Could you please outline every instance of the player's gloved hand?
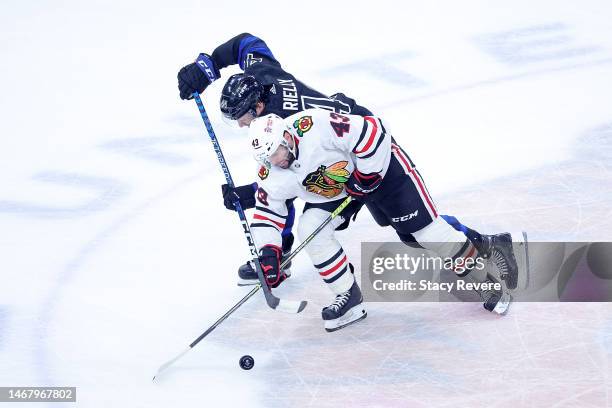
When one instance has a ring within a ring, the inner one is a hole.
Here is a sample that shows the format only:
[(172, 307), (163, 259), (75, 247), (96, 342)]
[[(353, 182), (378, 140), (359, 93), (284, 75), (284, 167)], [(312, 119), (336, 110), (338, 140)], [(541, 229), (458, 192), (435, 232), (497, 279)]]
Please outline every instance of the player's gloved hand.
[(273, 245), (265, 245), (260, 252), (259, 261), (267, 283), (269, 287), (274, 288), (278, 287), (288, 276), (280, 268), (280, 264), (282, 256), (282, 250), (280, 247)]
[(355, 169), (345, 184), (345, 189), (349, 195), (362, 202), (367, 202), (369, 199), (371, 194), (379, 187), (383, 180), (379, 173), (372, 173), (364, 174)]
[(336, 231), (340, 231), (347, 228), (351, 220), (355, 221), (358, 213), (361, 209), (364, 204), (363, 202), (356, 200), (352, 200), (345, 209), (341, 212), (341, 216), (346, 220), (340, 225), (336, 227)]
[(221, 186), (224, 205), (228, 210), (235, 210), (234, 202), (239, 202), (243, 210), (255, 207), (256, 203), (255, 196), (255, 192), (257, 188), (257, 184), (255, 183), (236, 187), (229, 187), (226, 183)]
[(203, 92), (209, 84), (220, 77), (219, 72), (211, 58), (208, 54), (201, 53), (194, 63), (185, 66), (178, 72), (178, 86), (180, 93), (180, 98), (184, 100), (193, 98), (193, 93), (196, 92), (199, 94)]

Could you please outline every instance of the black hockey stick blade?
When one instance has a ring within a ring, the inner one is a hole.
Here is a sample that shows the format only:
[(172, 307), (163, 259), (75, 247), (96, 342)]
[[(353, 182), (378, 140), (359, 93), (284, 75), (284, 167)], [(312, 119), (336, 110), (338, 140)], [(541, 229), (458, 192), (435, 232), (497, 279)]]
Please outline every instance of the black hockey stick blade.
[(298, 301), (288, 300), (282, 300), (275, 296), (267, 285), (260, 265), (257, 259), (254, 259), (253, 262), (267, 303), (273, 309), (287, 313), (299, 313), (304, 310), (307, 305), (307, 301), (305, 300)]

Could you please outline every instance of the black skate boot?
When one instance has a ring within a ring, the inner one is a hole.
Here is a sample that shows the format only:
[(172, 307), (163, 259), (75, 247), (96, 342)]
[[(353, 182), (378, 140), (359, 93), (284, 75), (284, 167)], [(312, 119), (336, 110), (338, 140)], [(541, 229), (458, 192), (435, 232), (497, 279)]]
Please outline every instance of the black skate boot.
[(510, 233), (503, 233), (494, 235), (482, 235), (484, 241), (476, 246), (479, 253), (483, 258), (492, 260), (499, 270), (500, 278), (505, 282), (508, 289), (512, 290), (517, 288), (518, 282), (518, 276), (519, 272), (512, 245), (512, 237)]
[[(238, 268), (238, 286), (245, 286), (254, 285), (259, 283), (258, 277), (254, 267), (251, 260), (250, 260)], [(291, 250), (294, 240), (293, 233), (283, 237), (282, 247), (283, 251), (283, 256), (281, 262), (282, 263), (291, 252)], [(289, 277), (291, 276), (290, 268), (291, 266), (291, 260), (283, 269), (284, 273)]]
[(368, 315), (362, 305), (363, 299), (360, 289), (355, 281), (349, 290), (341, 294), (337, 295), (335, 301), (329, 306), (322, 309), (322, 317), (324, 321), (324, 327), (327, 332), (332, 332), (340, 329), (365, 318)]

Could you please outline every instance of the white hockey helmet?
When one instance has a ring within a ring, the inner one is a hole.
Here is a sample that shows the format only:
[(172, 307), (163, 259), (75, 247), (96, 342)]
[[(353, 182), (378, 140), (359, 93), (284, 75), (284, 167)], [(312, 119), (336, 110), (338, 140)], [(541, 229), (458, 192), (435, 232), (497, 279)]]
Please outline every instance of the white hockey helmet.
[(290, 152), (294, 153), (293, 149), (289, 145), (284, 136), (285, 131), (292, 135), (294, 134), (291, 129), (282, 118), (274, 114), (269, 114), (265, 116), (256, 118), (251, 123), (249, 129), (249, 135), (253, 152), (253, 156), (257, 162), (269, 169), (271, 167), (270, 156), (276, 152), (279, 146), (285, 146)]

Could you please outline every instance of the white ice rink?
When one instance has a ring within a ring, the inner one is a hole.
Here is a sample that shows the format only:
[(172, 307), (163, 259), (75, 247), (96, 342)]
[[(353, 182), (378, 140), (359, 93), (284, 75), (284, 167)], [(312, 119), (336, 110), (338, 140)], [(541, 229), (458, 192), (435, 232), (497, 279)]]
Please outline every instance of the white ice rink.
[[(294, 261), (293, 276), (276, 292), (288, 298), (308, 298), (308, 309), (296, 316), (271, 311), (258, 294), (153, 384), (150, 379), (160, 364), (177, 354), (249, 290), (236, 286), (236, 269), (249, 255), (237, 217), (222, 206), (219, 185), (225, 182), (194, 102), (179, 100), (175, 77), (179, 68), (245, 30), (264, 39), (284, 68), (306, 83), (326, 93), (344, 92), (389, 121), (395, 138), (416, 162), (440, 210), (485, 233), (525, 229), (534, 240), (612, 241), (612, 3), (605, 1), (510, 1), (347, 2), (343, 5), (328, 1), (288, 2), (31, 1), (5, 0), (0, 11), (0, 386), (76, 386), (78, 407), (472, 407), (599, 407), (612, 405), (612, 305), (605, 303), (517, 303), (503, 319), (487, 313), (476, 303), (380, 303), (368, 305), (368, 319), (333, 334), (324, 332), (319, 310), (333, 299), (303, 253)], [(222, 71), (222, 77), (202, 95), (237, 185), (255, 180), (245, 136), (226, 127), (218, 112), (219, 92), (234, 68)], [(378, 228), (365, 210), (353, 226), (339, 236), (357, 267), (361, 241), (397, 240), (392, 230)], [(253, 371), (241, 371), (237, 360), (246, 353), (256, 358)], [(20, 403), (19, 407), (76, 405)]]

